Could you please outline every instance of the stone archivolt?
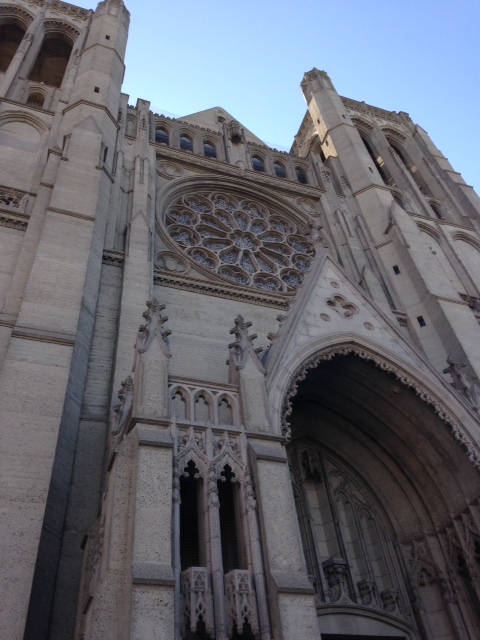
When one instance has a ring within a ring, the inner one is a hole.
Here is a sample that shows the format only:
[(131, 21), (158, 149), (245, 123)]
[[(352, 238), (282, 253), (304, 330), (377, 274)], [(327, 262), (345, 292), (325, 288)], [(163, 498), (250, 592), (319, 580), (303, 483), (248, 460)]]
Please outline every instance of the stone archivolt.
[(186, 195), (180, 198), (167, 210), (165, 222), (168, 233), (174, 242), (182, 248), (192, 261), (206, 269), (214, 272), (233, 283), (243, 286), (251, 286), (264, 291), (275, 292), (293, 292), (299, 287), (315, 255), (315, 249), (306, 237), (306, 231), (283, 216), (250, 199), (237, 199), (230, 195), (216, 192), (200, 192), (193, 195)]
[(288, 418), (292, 412), (292, 406), (291, 401), (296, 394), (300, 383), (305, 379), (309, 371), (317, 367), (321, 362), (328, 361), (337, 356), (347, 355), (351, 354), (370, 361), (387, 373), (393, 374), (399, 382), (415, 391), (416, 395), (423, 401), (432, 406), (439, 419), (450, 425), (453, 436), (462, 444), (471, 462), (480, 470), (480, 455), (460, 423), (451, 416), (447, 409), (423, 387), (398, 367), (388, 362), (377, 354), (355, 345), (337, 345), (311, 357), (299, 367), (292, 377), (283, 401), (282, 416), (282, 433), (289, 442), (291, 435), (291, 431)]

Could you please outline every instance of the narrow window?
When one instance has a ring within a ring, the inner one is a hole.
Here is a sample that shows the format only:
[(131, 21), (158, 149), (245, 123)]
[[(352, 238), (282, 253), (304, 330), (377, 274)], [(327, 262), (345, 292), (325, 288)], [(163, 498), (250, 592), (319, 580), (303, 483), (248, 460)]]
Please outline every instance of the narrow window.
[(180, 147), (182, 150), (193, 151), (193, 144), (192, 139), (188, 136), (183, 134), (180, 138)]
[(218, 405), (218, 418), (219, 424), (224, 425), (229, 425), (233, 424), (232, 414), (232, 410), (231, 406), (226, 398), (222, 398)]
[(44, 99), (45, 99), (43, 95), (34, 92), (30, 94), (28, 98), (27, 105), (39, 108), (42, 108), (44, 104)]
[(155, 136), (155, 140), (157, 143), (164, 144), (168, 146), (169, 144), (169, 136), (168, 132), (165, 128), (161, 127), (160, 127), (156, 129)]
[(260, 172), (264, 172), (265, 168), (263, 160), (258, 156), (252, 156), (252, 166), (254, 170)]
[(442, 219), (442, 216), (441, 211), (439, 206), (435, 203), (430, 202), (430, 207), (438, 219)]
[(297, 167), (295, 170), (296, 172), (297, 181), (303, 184), (308, 184), (308, 181), (305, 173), (302, 169)]
[(103, 153), (103, 163), (106, 163), (108, 155), (108, 147), (105, 147)]
[(25, 35), (25, 31), (21, 28), (14, 24), (5, 24), (0, 26), (0, 72), (5, 72), (8, 68), (12, 59), (15, 54), (20, 43)]
[(286, 173), (285, 169), (281, 163), (275, 162), (274, 164), (274, 168), (276, 176), (280, 178), (286, 178)]
[(417, 319), (418, 322), (420, 327), (422, 327), (426, 326), (426, 323), (423, 317), (424, 316), (418, 316)]
[(218, 481), (218, 489), (220, 509), (219, 510), (223, 568), (225, 574), (232, 570), (244, 568), (242, 561), (240, 549), (239, 521), (237, 505), (237, 488), (235, 480), (235, 475), (227, 464), (221, 474), (221, 480)]
[(393, 268), (394, 273), (397, 275), (401, 274), (400, 273), (400, 267), (399, 269), (398, 265), (394, 265)]
[(211, 158), (215, 158), (217, 157), (216, 150), (215, 146), (213, 145), (209, 142), (204, 142), (203, 148), (204, 152), (204, 155)]
[(367, 141), (361, 135), (361, 138), (367, 151), (379, 173), (382, 179), (385, 184), (389, 184), (388, 178), (384, 170), (380, 164), (375, 154)]
[(57, 37), (47, 38), (44, 41), (29, 76), (29, 80), (40, 82), (53, 87), (60, 87), (62, 83), (65, 71), (69, 61), (72, 47), (69, 43), (62, 39)]
[(194, 461), (189, 461), (180, 480), (180, 549), (181, 567), (182, 571), (193, 566), (201, 566), (202, 557), (200, 540), (199, 495), (199, 486), (201, 482), (199, 478), (199, 471), (196, 467)]
[(173, 413), (177, 419), (182, 419), (182, 420), (186, 418), (186, 404), (185, 399), (183, 395), (180, 391), (177, 391), (173, 397), (172, 401), (172, 405)]
[(210, 418), (210, 408), (208, 402), (206, 398), (203, 394), (199, 394), (195, 402), (195, 421), (200, 422), (207, 422)]

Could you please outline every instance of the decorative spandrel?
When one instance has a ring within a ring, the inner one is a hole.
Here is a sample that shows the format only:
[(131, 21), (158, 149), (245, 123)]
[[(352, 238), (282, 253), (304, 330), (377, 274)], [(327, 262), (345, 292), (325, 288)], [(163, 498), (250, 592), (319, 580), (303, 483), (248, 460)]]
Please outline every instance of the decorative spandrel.
[(251, 286), (265, 291), (278, 292), (294, 292), (302, 282), (305, 273), (309, 270), (315, 251), (313, 244), (308, 240), (303, 230), (290, 220), (258, 203), (246, 199), (240, 200), (225, 194), (203, 192), (193, 195), (183, 196), (167, 210), (165, 223), (170, 237), (184, 250), (191, 260), (231, 282), (243, 286)]

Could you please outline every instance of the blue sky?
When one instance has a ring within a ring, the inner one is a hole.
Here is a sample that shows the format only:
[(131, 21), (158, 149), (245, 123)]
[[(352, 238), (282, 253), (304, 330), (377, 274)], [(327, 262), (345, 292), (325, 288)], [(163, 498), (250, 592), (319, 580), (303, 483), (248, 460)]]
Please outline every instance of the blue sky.
[[(299, 85), (304, 72), (314, 67), (327, 71), (340, 94), (389, 110), (405, 111), (424, 128), (466, 181), (480, 191), (478, 152), (480, 148), (480, 129), (477, 122), (480, 98), (480, 2), (476, 0), (449, 1), (442, 0), (280, 0), (128, 0), (126, 4), (131, 13), (130, 35), (126, 61), (127, 68), (123, 90), (130, 95), (131, 104), (138, 98), (149, 99), (153, 107), (182, 116), (214, 106), (222, 106), (264, 141), (289, 148), (302, 120), (306, 107)], [(96, 4), (81, 0), (79, 6), (94, 8)]]

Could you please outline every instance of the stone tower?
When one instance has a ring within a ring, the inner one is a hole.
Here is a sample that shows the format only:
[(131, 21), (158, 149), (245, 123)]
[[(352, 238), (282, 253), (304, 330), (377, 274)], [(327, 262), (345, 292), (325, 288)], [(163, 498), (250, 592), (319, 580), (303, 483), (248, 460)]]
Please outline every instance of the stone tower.
[(0, 636), (17, 640), (214, 640), (351, 640), (355, 639), (474, 640), (480, 636), (479, 386), (480, 364), (480, 201), (425, 133), (405, 112), (391, 112), (339, 96), (327, 74), (313, 68), (301, 84), (308, 109), (289, 154), (270, 148), (220, 106), (177, 119), (152, 112), (146, 100), (131, 106), (121, 90), (129, 15), (121, 0), (104, 0), (91, 12), (57, 0), (0, 1), (0, 267), (1, 589)]

